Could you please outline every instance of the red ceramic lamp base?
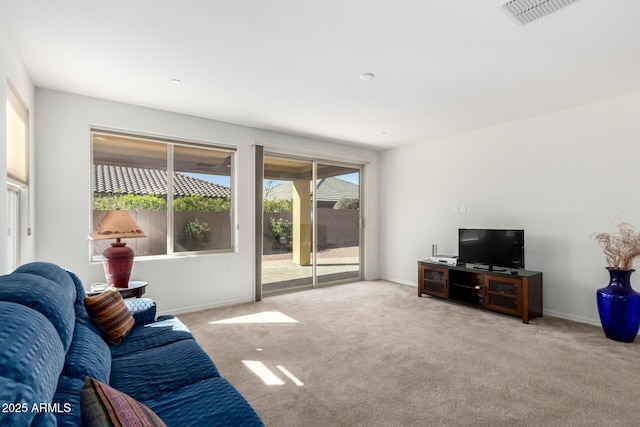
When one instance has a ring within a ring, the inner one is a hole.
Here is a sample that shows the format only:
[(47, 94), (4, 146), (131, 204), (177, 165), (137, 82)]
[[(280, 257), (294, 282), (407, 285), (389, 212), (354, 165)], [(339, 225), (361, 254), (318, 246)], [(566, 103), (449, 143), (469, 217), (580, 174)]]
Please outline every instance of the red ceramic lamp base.
[(129, 282), (131, 270), (133, 265), (134, 253), (132, 249), (126, 246), (126, 243), (120, 242), (120, 238), (116, 243), (112, 243), (110, 248), (107, 248), (103, 253), (104, 258), (103, 263), (106, 281), (109, 286), (112, 285), (121, 288), (127, 288)]

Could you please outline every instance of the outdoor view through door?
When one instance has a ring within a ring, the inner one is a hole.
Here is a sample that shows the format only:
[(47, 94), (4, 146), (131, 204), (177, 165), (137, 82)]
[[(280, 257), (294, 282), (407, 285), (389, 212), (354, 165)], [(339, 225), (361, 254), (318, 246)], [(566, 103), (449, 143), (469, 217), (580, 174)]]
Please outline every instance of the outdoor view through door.
[(346, 280), (360, 279), (360, 168), (319, 163), (312, 161), (265, 156), (264, 160), (262, 290), (266, 294)]
[(317, 242), (317, 283), (324, 283), (360, 277), (359, 247), (360, 243), (360, 201), (359, 170), (323, 164), (317, 164), (316, 194)]

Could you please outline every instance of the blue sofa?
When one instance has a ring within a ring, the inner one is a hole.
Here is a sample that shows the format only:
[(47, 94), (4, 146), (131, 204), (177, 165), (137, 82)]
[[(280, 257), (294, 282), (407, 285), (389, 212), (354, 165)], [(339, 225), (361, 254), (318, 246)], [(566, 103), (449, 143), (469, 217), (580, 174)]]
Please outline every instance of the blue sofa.
[(195, 341), (191, 333), (175, 316), (162, 316), (156, 319), (155, 303), (147, 298), (125, 300), (137, 323), (121, 344), (112, 346), (104, 340), (88, 314), (84, 304), (85, 291), (80, 280), (75, 274), (50, 263), (37, 262), (24, 265), (10, 274), (0, 277), (0, 405), (0, 426), (82, 426), (80, 391), (89, 376), (124, 393), (151, 409), (168, 426), (263, 426), (262, 422), (250, 405), (234, 387), (220, 375), (213, 362)]

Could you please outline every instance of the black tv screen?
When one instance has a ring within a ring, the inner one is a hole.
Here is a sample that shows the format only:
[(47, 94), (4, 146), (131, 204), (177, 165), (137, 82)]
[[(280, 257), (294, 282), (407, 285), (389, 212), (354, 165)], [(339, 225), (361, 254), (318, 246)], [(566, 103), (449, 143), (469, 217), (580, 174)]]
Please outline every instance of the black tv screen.
[(493, 267), (516, 268), (524, 268), (524, 230), (488, 229), (459, 229), (459, 261), (465, 263), (487, 265), (491, 270)]

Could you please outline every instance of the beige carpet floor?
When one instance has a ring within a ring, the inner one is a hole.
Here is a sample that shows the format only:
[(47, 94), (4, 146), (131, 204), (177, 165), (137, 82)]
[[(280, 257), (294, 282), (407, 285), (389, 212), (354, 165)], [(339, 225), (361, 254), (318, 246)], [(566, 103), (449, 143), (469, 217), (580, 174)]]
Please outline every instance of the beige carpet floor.
[[(548, 317), (538, 318), (526, 326), (519, 319), (429, 297), (417, 298), (417, 288), (381, 281), (348, 284), (271, 297), (259, 302), (184, 314), (179, 317), (193, 332), (197, 340), (210, 355), (223, 375), (244, 395), (269, 427), (310, 426), (640, 426), (640, 343), (625, 344), (607, 340), (599, 327)], [(258, 376), (249, 366), (262, 368), (272, 379)]]

